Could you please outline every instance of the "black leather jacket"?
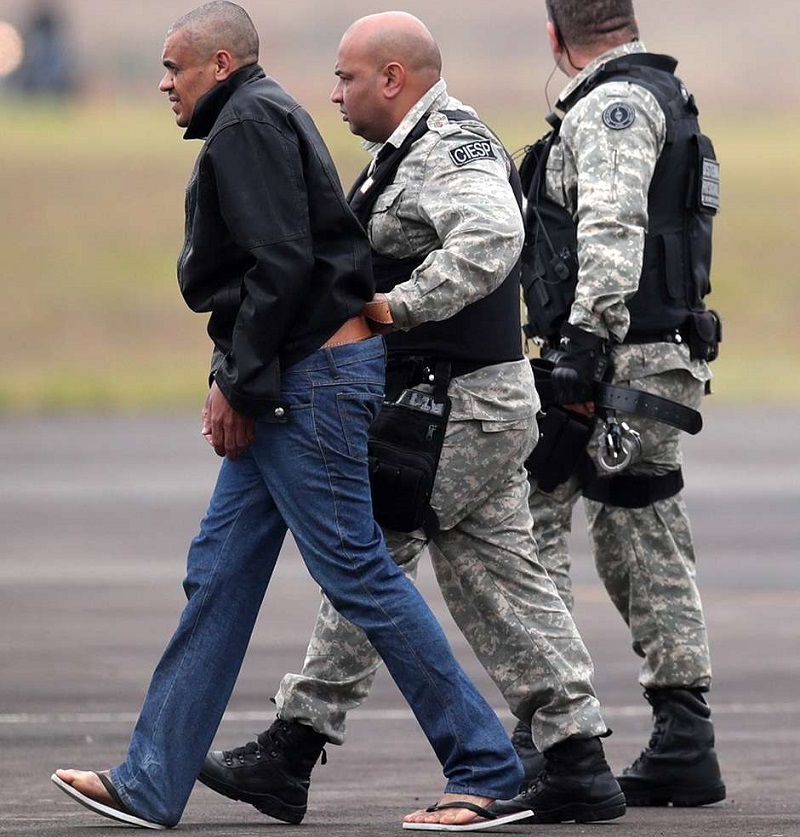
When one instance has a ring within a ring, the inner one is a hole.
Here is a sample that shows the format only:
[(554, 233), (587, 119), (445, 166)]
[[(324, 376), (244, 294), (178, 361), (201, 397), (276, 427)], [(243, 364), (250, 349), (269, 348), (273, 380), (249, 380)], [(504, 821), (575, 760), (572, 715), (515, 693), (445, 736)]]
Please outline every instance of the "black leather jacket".
[(215, 345), (211, 374), (233, 408), (239, 413), (273, 421), (285, 420), (287, 408), (280, 399), (280, 372), (315, 351), (350, 317), (357, 314), (374, 293), (368, 240), (344, 199), (336, 170), (324, 143), (308, 114), (256, 64), (239, 70), (200, 99), (183, 138), (206, 138), (186, 191), (186, 241), (177, 266), (182, 296), (193, 311), (211, 313), (207, 330)]

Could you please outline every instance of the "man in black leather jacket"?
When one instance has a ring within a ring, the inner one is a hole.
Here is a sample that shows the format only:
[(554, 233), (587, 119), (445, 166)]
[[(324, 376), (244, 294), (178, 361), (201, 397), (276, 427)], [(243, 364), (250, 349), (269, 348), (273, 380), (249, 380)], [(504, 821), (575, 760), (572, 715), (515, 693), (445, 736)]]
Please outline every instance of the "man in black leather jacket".
[[(271, 419), (279, 398), (276, 370), (287, 368), (316, 350), (350, 317), (358, 314), (372, 293), (369, 250), (358, 223), (348, 209), (329, 155), (308, 114), (257, 64), (248, 64), (234, 72), (200, 99), (185, 130), (184, 139), (206, 139), (187, 189), (186, 243), (179, 260), (179, 281), (184, 298), (192, 311), (211, 312), (208, 330), (215, 347), (212, 376), (232, 407), (245, 415)], [(176, 93), (167, 89), (171, 101)]]
[(225, 457), (209, 508), (189, 551), (184, 588), (189, 602), (153, 677), (123, 763), (107, 771), (60, 770), (51, 778), (60, 788), (92, 811), (120, 822), (155, 829), (173, 827), (180, 818), (230, 697), (265, 593), (287, 531), (291, 531), (311, 574), (341, 614), (364, 630), (407, 699), (442, 764), (448, 793), (463, 806), (514, 795), (523, 772), (500, 722), (455, 661), (444, 634), (425, 603), (388, 554), (371, 506), (367, 454), (367, 428), (382, 405), (385, 350), (361, 313), (374, 293), (367, 239), (345, 202), (331, 159), (309, 116), (257, 65), (258, 37), (247, 13), (234, 3), (213, 1), (182, 17), (169, 31), (162, 56), (166, 72), (160, 84), (188, 138), (206, 138), (187, 190), (186, 242), (178, 266), (183, 295), (194, 310), (210, 312), (209, 333), (215, 345), (210, 391), (203, 412), (203, 432), (217, 453)]

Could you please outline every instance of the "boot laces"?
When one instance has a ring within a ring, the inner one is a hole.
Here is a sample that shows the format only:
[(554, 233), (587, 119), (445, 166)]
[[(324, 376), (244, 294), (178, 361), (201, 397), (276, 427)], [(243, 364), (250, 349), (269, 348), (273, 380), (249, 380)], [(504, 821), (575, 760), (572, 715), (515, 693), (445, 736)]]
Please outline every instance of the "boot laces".
[(543, 788), (549, 784), (551, 773), (545, 766), (528, 786), (525, 795), (537, 795)]
[[(292, 728), (291, 723), (277, 718), (273, 725), (259, 735), (256, 742), (250, 742), (246, 747), (254, 745), (259, 752), (257, 758), (261, 758), (261, 753), (268, 752), (271, 757), (277, 758), (280, 750), (292, 750), (291, 732)], [(323, 746), (320, 762), (324, 766), (327, 762), (327, 753)]]
[(269, 729), (257, 735), (256, 741), (250, 741), (243, 745), (230, 750), (223, 751), (223, 756), (226, 761), (235, 760), (243, 761), (249, 756), (254, 756), (260, 760), (266, 751), (270, 749), (271, 755), (276, 756), (275, 745), (280, 746), (286, 739), (288, 723), (278, 720)]
[(647, 746), (636, 759), (630, 767), (634, 770), (641, 766), (647, 759), (649, 754), (657, 750), (664, 736), (666, 724), (668, 719), (665, 713), (659, 711), (654, 714), (654, 726)]
[(286, 743), (289, 736), (289, 723), (278, 719), (266, 730), (259, 735), (257, 741), (258, 746), (263, 749), (270, 749), (274, 752), (275, 748), (279, 748)]
[(665, 729), (668, 719), (666, 714), (660, 712), (656, 714), (654, 721), (654, 727), (648, 745), (648, 749), (653, 750), (658, 749), (658, 748), (665, 733)]
[(223, 751), (223, 756), (224, 760), (229, 762), (235, 760), (244, 761), (247, 756), (254, 755), (257, 759), (261, 757), (264, 748), (256, 741), (251, 741), (243, 745), (230, 750)]
[(542, 768), (536, 776), (530, 783), (527, 790), (526, 794), (536, 794), (544, 788), (551, 784), (555, 776), (562, 775), (569, 775), (571, 770), (568, 762), (559, 758), (556, 754), (549, 752), (545, 758), (544, 763)]

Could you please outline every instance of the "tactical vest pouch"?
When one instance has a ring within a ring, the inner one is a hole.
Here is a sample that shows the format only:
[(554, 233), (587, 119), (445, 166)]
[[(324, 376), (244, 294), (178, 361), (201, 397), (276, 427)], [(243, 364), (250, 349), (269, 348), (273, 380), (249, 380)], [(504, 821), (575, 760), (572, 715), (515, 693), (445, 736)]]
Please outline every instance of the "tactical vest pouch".
[(548, 493), (564, 482), (576, 471), (583, 458), (594, 429), (594, 420), (553, 404), (539, 419), (539, 441), (531, 454), (525, 462), (525, 466), (531, 476), (536, 479), (540, 489)]
[(690, 313), (684, 327), (687, 342), (690, 352), (690, 357), (694, 360), (702, 360), (710, 362), (717, 358), (719, 351), (719, 344), (722, 340), (722, 330), (721, 321), (716, 311), (709, 309), (708, 310)]
[(528, 148), (520, 166), (520, 178), (527, 201), (525, 220), (526, 238), (521, 257), (521, 280), (528, 321), (523, 328), (528, 338), (557, 339), (560, 328), (567, 316), (573, 303), (578, 274), (577, 247), (577, 235), (574, 221), (568, 211), (546, 195), (546, 165), (551, 147), (557, 137), (552, 133)]
[(368, 441), (368, 453), (373, 512), (378, 523), (387, 529), (402, 532), (409, 532), (422, 528), (429, 535), (438, 529), (438, 520), (430, 505), (430, 501), (450, 410), (450, 399), (446, 396), (440, 399), (431, 394), (413, 389), (405, 389), (395, 402), (385, 404), (371, 426)]
[(535, 225), (536, 235), (523, 247), (521, 282), (529, 322), (524, 325), (525, 334), (530, 338), (538, 337), (549, 339), (557, 338), (561, 326), (568, 316), (574, 299), (578, 269), (576, 245), (569, 231), (572, 221), (567, 212), (549, 199), (544, 199), (537, 207), (527, 210), (537, 218)]
[(694, 160), (688, 183), (686, 228), (683, 234), (687, 249), (688, 267), (691, 278), (690, 295), (687, 300), (690, 309), (703, 307), (703, 298), (711, 292), (712, 228), (713, 219), (720, 209), (720, 168), (711, 139), (700, 132), (692, 136)]

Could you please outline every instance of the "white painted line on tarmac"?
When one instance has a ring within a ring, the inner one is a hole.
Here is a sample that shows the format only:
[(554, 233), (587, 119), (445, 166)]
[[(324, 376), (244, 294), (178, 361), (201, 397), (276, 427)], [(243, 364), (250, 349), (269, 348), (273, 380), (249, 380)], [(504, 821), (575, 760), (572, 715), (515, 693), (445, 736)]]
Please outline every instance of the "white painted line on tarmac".
[[(138, 714), (129, 712), (90, 713), (0, 713), (0, 725), (84, 724), (119, 723), (131, 724), (136, 722)], [(783, 703), (743, 703), (713, 704), (713, 715), (773, 715), (800, 714), (800, 702)], [(414, 720), (413, 714), (406, 708), (374, 710), (364, 709), (353, 710), (348, 716), (351, 720), (375, 722), (402, 720)], [(603, 715), (610, 717), (628, 717), (651, 716), (650, 707), (639, 705), (619, 706), (603, 705)], [(225, 713), (223, 720), (227, 722), (264, 722), (271, 712), (266, 708), (264, 711), (233, 711)], [(513, 717), (507, 708), (494, 708), (500, 718), (509, 719)]]

